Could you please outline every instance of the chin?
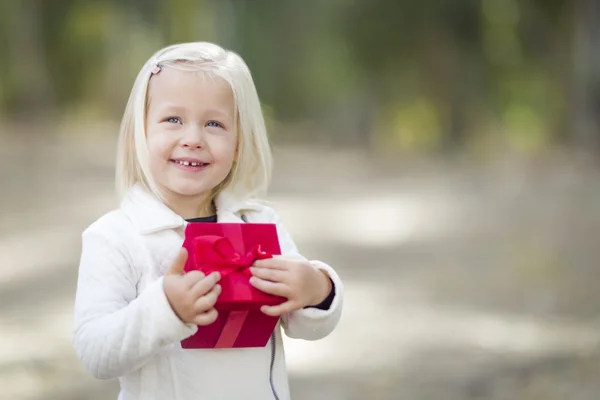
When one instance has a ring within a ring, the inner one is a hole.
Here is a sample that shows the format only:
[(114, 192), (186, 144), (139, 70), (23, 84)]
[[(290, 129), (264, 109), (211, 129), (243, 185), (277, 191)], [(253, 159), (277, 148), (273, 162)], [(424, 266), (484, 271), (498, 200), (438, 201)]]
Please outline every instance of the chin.
[(170, 187), (169, 190), (177, 195), (189, 197), (202, 196), (206, 194), (211, 192), (212, 187), (200, 186), (180, 185), (182, 186), (178, 186)]
[(205, 190), (185, 189), (180, 189), (178, 190), (173, 190), (173, 192), (177, 194), (177, 195), (189, 197), (199, 197), (205, 195), (205, 194), (210, 192), (210, 190)]

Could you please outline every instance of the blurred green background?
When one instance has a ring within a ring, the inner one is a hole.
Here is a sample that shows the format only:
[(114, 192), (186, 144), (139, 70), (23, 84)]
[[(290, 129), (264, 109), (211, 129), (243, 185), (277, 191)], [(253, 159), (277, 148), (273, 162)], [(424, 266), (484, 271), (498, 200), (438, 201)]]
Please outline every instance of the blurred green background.
[(286, 341), (293, 399), (520, 400), (596, 400), (600, 391), (600, 292), (597, 285), (600, 229), (600, 119), (600, 3), (594, 0), (93, 0), (0, 0), (0, 206), (0, 399), (46, 399), (85, 400), (117, 399), (118, 383), (92, 379), (76, 360), (71, 343), (72, 312), (82, 229), (116, 205), (112, 182), (118, 124), (137, 71), (155, 50), (175, 42), (213, 41), (239, 53), (250, 66), (266, 115), (277, 161), (270, 197), (305, 256), (332, 263), (346, 284), (346, 307), (338, 330), (319, 342)]
[(268, 118), (286, 127), (272, 130), (275, 137), (287, 140), (359, 145), (386, 151), (430, 152), (458, 150), (478, 154), (510, 150), (532, 154), (556, 145), (588, 146), (596, 142), (599, 70), (596, 52), (598, 31), (595, 14), (598, 8), (594, 1), (534, 0), (389, 1), (329, 0), (325, 1), (257, 0), (104, 0), (18, 1), (4, 0), (0, 5), (0, 50), (4, 55), (0, 70), (0, 109), (5, 120), (42, 117), (65, 119), (88, 118), (119, 119), (135, 73), (154, 50), (172, 43), (197, 40), (214, 41), (241, 54), (253, 72)]

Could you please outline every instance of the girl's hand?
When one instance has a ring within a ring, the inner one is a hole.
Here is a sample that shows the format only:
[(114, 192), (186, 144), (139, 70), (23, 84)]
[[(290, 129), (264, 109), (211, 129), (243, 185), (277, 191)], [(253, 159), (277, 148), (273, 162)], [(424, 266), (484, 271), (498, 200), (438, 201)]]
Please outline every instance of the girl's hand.
[(169, 302), (174, 311), (181, 320), (186, 323), (192, 323), (198, 325), (208, 325), (214, 322), (217, 317), (217, 311), (213, 308), (218, 296), (221, 292), (221, 286), (216, 284), (220, 279), (219, 273), (215, 272), (207, 276), (199, 271), (192, 271), (185, 273), (184, 269), (188, 254), (186, 249), (182, 248), (171, 267), (165, 274), (163, 284), (163, 288)]
[(262, 306), (261, 311), (270, 316), (278, 316), (301, 309), (307, 306), (317, 305), (326, 299), (332, 289), (330, 280), (326, 273), (319, 270), (306, 261), (292, 260), (281, 258), (273, 258), (257, 261), (250, 269), (253, 275), (250, 282), (254, 287), (266, 293), (287, 298), (289, 300), (277, 306)]

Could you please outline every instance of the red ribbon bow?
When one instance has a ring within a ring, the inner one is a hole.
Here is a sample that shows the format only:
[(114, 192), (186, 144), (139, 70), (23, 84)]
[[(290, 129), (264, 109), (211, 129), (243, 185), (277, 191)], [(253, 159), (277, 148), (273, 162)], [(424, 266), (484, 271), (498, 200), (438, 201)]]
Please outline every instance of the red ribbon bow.
[(272, 258), (272, 254), (262, 250), (260, 245), (253, 246), (245, 255), (241, 255), (236, 251), (228, 238), (220, 236), (203, 235), (194, 239), (195, 255), (195, 267), (206, 274), (216, 271), (220, 273), (222, 278), (234, 272), (239, 272), (248, 277), (252, 276), (249, 268), (256, 260)]

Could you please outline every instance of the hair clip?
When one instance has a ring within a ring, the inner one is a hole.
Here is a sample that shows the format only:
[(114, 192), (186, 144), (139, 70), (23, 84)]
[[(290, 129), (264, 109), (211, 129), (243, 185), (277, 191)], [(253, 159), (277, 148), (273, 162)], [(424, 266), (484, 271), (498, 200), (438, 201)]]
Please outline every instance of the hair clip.
[(161, 70), (161, 66), (157, 64), (156, 64), (152, 70), (151, 69), (151, 74), (153, 75), (157, 75)]

